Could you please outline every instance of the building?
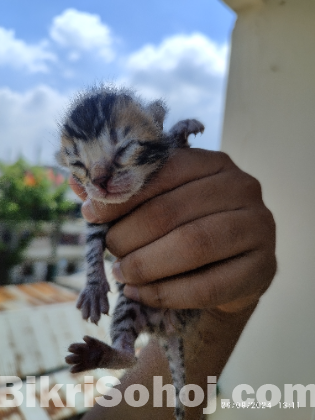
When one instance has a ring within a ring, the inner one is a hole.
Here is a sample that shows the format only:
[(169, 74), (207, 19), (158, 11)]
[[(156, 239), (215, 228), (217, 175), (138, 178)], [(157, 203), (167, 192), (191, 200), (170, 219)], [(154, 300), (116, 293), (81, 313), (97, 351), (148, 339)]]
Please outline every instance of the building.
[[(80, 311), (76, 309), (75, 303), (79, 294), (74, 289), (80, 289), (84, 280), (83, 276), (76, 275), (72, 278), (60, 279), (72, 288), (71, 290), (57, 284), (44, 282), (0, 287), (0, 420), (47, 420), (76, 419), (95, 403), (94, 397), (102, 395), (96, 387), (97, 381), (101, 380), (108, 376), (120, 377), (124, 371), (117, 371), (101, 369), (74, 375), (70, 374), (69, 367), (65, 362), (65, 357), (68, 353), (67, 349), (72, 342), (81, 342), (84, 335), (90, 335), (108, 342), (110, 317), (104, 315), (97, 326), (82, 319)], [(21, 391), (24, 397), (22, 405), (10, 407), (4, 407), (6, 399), (5, 390), (7, 377), (12, 377), (8, 383), (23, 380)], [(49, 390), (57, 384), (63, 385), (58, 392), (61, 402), (58, 408), (58, 399), (49, 401), (46, 408), (41, 403), (44, 394), (40, 392), (40, 386), (44, 377), (48, 378)], [(27, 382), (34, 378), (36, 385), (34, 408), (28, 405), (26, 397)], [(67, 384), (81, 387), (82, 392), (76, 393), (72, 405), (67, 404), (69, 396)], [(116, 297), (115, 293), (109, 293), (110, 304), (115, 301)], [(139, 346), (143, 343), (140, 339)]]
[[(314, 330), (315, 308), (315, 254), (315, 192), (314, 188), (315, 172), (315, 120), (314, 116), (315, 104), (315, 1), (308, 0), (224, 0), (237, 14), (237, 20), (232, 36), (232, 47), (223, 132), (222, 149), (230, 155), (237, 165), (260, 180), (266, 205), (272, 210), (277, 226), (277, 244), (278, 272), (273, 283), (259, 304), (221, 377), (222, 398), (231, 398), (233, 389), (240, 384), (249, 384), (255, 392), (263, 384), (272, 384), (281, 390), (281, 403), (285, 402), (283, 392), (285, 384), (311, 385), (312, 392), (307, 395), (305, 408), (285, 409), (278, 404), (270, 410), (246, 409), (217, 410), (212, 419), (253, 420), (257, 419), (280, 420), (310, 420), (315, 418), (315, 409), (310, 406), (310, 401), (315, 407), (315, 335)], [(295, 398), (295, 403), (303, 401), (303, 392)], [(244, 400), (256, 396), (243, 394)], [(272, 397), (278, 398), (275, 392)]]

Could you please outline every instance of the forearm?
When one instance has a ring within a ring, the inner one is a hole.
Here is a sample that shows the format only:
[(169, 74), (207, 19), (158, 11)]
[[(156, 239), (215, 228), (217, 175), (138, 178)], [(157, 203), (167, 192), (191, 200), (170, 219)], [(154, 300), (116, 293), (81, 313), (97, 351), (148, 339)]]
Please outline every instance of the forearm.
[[(192, 328), (185, 342), (185, 361), (187, 376), (186, 383), (199, 385), (203, 389), (205, 396), (204, 403), (198, 407), (192, 408), (187, 407), (187, 420), (193, 420), (198, 419), (203, 409), (207, 404), (207, 376), (214, 376), (219, 377), (231, 354), (242, 332), (256, 305), (255, 303), (245, 310), (231, 314), (220, 311), (204, 311), (197, 328)], [(153, 407), (153, 376), (163, 376), (163, 385), (172, 382), (168, 369), (167, 361), (163, 353), (155, 341), (152, 341), (142, 352), (136, 367), (125, 375), (120, 386), (116, 387), (124, 394), (125, 389), (132, 384), (142, 384), (149, 390), (150, 400), (143, 407), (135, 408), (128, 405), (123, 398), (120, 404), (111, 408), (105, 408), (97, 405), (85, 415), (84, 420), (100, 419), (120, 420), (125, 417), (131, 420), (141, 419), (158, 420), (162, 418), (166, 420), (173, 420), (173, 408), (167, 408), (165, 398), (162, 407)]]
[(126, 419), (131, 420), (147, 419), (154, 420), (159, 420), (162, 418), (166, 420), (173, 420), (173, 408), (168, 408), (164, 406), (161, 408), (153, 408), (153, 376), (163, 376), (163, 383), (172, 383), (171, 377), (168, 368), (168, 363), (163, 352), (155, 340), (151, 340), (149, 344), (142, 350), (139, 359), (135, 368), (129, 370), (125, 375), (121, 381), (121, 385), (116, 387), (123, 395), (128, 386), (134, 384), (142, 384), (148, 389), (150, 397), (148, 403), (141, 407), (136, 408), (132, 407), (126, 403), (124, 397), (118, 406), (104, 408), (97, 404), (84, 416), (84, 420), (99, 420), (103, 419), (118, 420)]

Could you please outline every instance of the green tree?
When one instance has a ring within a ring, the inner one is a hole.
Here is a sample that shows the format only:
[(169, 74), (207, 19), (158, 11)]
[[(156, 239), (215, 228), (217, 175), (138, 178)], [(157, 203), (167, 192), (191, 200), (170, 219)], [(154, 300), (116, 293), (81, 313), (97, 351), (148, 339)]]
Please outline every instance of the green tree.
[(8, 284), (10, 281), (10, 272), (13, 266), (23, 261), (23, 253), (30, 242), (39, 230), (42, 222), (47, 221), (55, 222), (55, 225), (60, 225), (65, 218), (73, 208), (74, 204), (65, 199), (65, 194), (68, 187), (67, 183), (60, 174), (55, 175), (51, 169), (46, 169), (42, 167), (29, 165), (25, 160), (20, 159), (13, 164), (0, 163), (0, 284)]

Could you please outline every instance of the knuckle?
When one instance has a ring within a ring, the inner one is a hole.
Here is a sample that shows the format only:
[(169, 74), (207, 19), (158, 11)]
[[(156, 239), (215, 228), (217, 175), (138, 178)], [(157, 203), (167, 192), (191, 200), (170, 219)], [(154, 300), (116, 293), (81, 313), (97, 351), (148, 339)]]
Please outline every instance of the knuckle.
[(120, 258), (124, 257), (124, 255), (122, 251), (120, 246), (119, 235), (118, 236), (116, 230), (115, 225), (109, 229), (106, 235), (106, 247), (110, 253), (114, 255), (115, 257)]
[(276, 226), (274, 218), (271, 212), (268, 208), (264, 207), (264, 215), (265, 231), (268, 232), (269, 232), (269, 240), (272, 240), (274, 244), (274, 248), (275, 248), (276, 234)]
[(227, 153), (220, 151), (218, 152), (221, 157), (222, 160), (226, 162), (230, 162), (232, 161), (230, 157)]
[(277, 266), (278, 268), (277, 259), (275, 254), (274, 252), (271, 258), (271, 262), (268, 264), (269, 272), (269, 286), (271, 282), (275, 276), (277, 272)]
[(208, 288), (207, 292), (202, 294), (204, 295), (200, 297), (202, 305), (203, 303), (203, 308), (211, 308), (216, 306), (221, 303), (222, 297), (221, 289), (218, 284), (218, 282), (212, 282), (209, 278)]
[(217, 152), (217, 156), (219, 156), (221, 160), (223, 165), (226, 167), (233, 166), (234, 168), (235, 164), (234, 163), (228, 154), (224, 152), (220, 151)]
[(253, 207), (252, 212), (253, 210), (253, 216), (256, 220), (257, 232), (256, 236), (259, 241), (260, 247), (267, 249), (274, 253), (275, 249), (276, 239), (276, 227), (274, 219), (272, 214), (269, 209), (264, 206), (260, 206), (258, 207)]
[(269, 251), (263, 252), (261, 252), (259, 257), (260, 261), (256, 264), (260, 266), (261, 278), (259, 285), (259, 290), (260, 294), (263, 294), (269, 287), (277, 271), (277, 262), (276, 258), (275, 253), (268, 250)]
[(270, 226), (271, 232), (272, 230), (274, 237), (275, 235), (276, 229), (276, 225), (275, 220), (271, 211), (266, 207), (264, 207), (265, 209), (265, 214), (266, 222)]
[(276, 274), (277, 270), (277, 262), (275, 254), (274, 254), (270, 256), (269, 259), (267, 266), (266, 273), (266, 277), (265, 284), (266, 282), (266, 287), (265, 291), (268, 288)]
[(246, 243), (246, 232), (242, 229), (240, 225), (239, 220), (232, 218), (228, 221), (228, 225), (226, 233), (226, 238), (222, 237), (221, 241), (227, 247), (231, 246), (229, 247), (233, 248), (238, 245), (241, 246), (241, 244)]
[(211, 300), (209, 296), (209, 293), (205, 293), (205, 292), (204, 288), (197, 287), (199, 288), (195, 288), (194, 292), (195, 296), (194, 301), (194, 307), (202, 309), (205, 308), (209, 307), (210, 302)]
[(214, 237), (212, 233), (211, 223), (208, 221), (206, 230), (202, 225), (198, 223), (194, 223), (190, 224), (182, 230), (182, 235), (185, 240), (187, 244), (187, 251), (189, 252), (191, 260), (195, 259), (196, 261), (203, 260), (215, 247), (214, 241)]
[(247, 174), (245, 186), (248, 193), (249, 194), (256, 197), (260, 199), (262, 198), (262, 190), (260, 182), (255, 178), (252, 176)]
[(139, 301), (143, 304), (156, 308), (160, 308), (168, 302), (165, 302), (165, 296), (164, 289), (160, 283), (156, 282), (147, 286), (139, 287)]
[(146, 218), (148, 226), (148, 229), (150, 229), (152, 234), (159, 237), (163, 236), (171, 230), (174, 224), (174, 220), (176, 220), (177, 213), (176, 206), (171, 204), (164, 198), (159, 197), (147, 207), (147, 216)]
[(241, 191), (242, 196), (246, 199), (247, 203), (262, 202), (262, 190), (260, 182), (254, 177), (242, 171), (237, 168), (237, 172), (234, 177), (236, 184)]
[(154, 285), (154, 294), (153, 303), (155, 307), (162, 307), (164, 302), (163, 296), (164, 297), (162, 284), (158, 282), (157, 281)]
[(125, 270), (123, 270), (129, 274), (125, 275), (126, 280), (131, 283), (140, 284), (146, 283), (147, 280), (145, 274), (145, 265), (143, 261), (139, 256), (135, 255), (130, 255), (121, 263), (125, 262), (124, 266)]

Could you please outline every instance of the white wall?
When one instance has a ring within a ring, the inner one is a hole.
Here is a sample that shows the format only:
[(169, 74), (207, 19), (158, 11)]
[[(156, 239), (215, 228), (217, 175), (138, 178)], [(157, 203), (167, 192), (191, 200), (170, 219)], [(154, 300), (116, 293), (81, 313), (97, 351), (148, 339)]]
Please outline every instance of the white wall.
[[(256, 391), (261, 384), (276, 384), (282, 392), (285, 384), (315, 384), (315, 0), (225, 0), (238, 12), (238, 19), (233, 33), (230, 72), (228, 85), (222, 149), (228, 153), (241, 168), (257, 177), (262, 183), (264, 199), (268, 207), (273, 211), (277, 225), (277, 251), (279, 268), (275, 281), (260, 303), (221, 378), (223, 398), (230, 398), (234, 387), (243, 383), (250, 384)], [(212, 419), (243, 419), (311, 420), (313, 412), (310, 408), (289, 410), (272, 408), (264, 410), (218, 410)], [(254, 7), (249, 6), (252, 1)]]

